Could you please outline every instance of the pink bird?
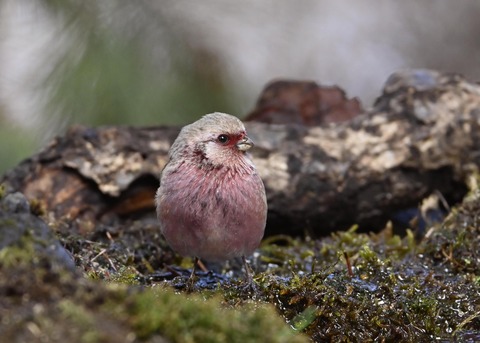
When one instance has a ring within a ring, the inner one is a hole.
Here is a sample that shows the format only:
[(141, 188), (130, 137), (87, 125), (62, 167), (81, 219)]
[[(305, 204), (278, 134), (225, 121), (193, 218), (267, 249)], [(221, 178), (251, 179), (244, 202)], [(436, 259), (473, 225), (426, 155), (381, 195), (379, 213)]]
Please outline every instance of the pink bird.
[(222, 261), (238, 257), (243, 257), (248, 283), (252, 282), (251, 272), (245, 257), (251, 255), (258, 246), (264, 234), (267, 214), (267, 205), (264, 185), (254, 165), (246, 152), (254, 145), (247, 135), (244, 125), (237, 117), (217, 112), (205, 116), (182, 129), (169, 151), (169, 161), (161, 173), (160, 186), (156, 195), (156, 207), (162, 233), (170, 247), (181, 255), (194, 257), (195, 261), (192, 278), (199, 258), (208, 261)]

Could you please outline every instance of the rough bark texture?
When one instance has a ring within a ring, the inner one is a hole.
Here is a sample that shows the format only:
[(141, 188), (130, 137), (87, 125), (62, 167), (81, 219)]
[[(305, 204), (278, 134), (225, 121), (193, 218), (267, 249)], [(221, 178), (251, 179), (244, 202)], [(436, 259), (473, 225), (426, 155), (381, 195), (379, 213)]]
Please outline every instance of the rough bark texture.
[[(442, 74), (433, 71), (417, 70), (393, 74), (388, 80), (382, 93), (371, 110), (344, 123), (328, 126), (276, 125), (252, 122), (246, 124), (248, 133), (256, 143), (252, 155), (266, 186), (269, 208), (267, 234), (282, 232), (301, 233), (306, 229), (321, 234), (357, 223), (367, 228), (380, 227), (396, 211), (417, 206), (423, 198), (435, 191), (440, 191), (447, 200), (456, 201), (465, 193), (465, 177), (480, 164), (480, 86), (466, 81), (461, 76)], [(153, 199), (158, 183), (158, 176), (167, 160), (167, 152), (179, 129), (163, 127), (150, 128), (114, 127), (95, 128), (73, 127), (63, 136), (56, 139), (40, 153), (25, 161), (4, 176), (3, 181), (29, 198), (37, 200), (58, 218), (63, 217), (101, 221), (124, 220), (133, 217), (151, 219), (154, 212)]]
[(359, 99), (355, 98), (351, 99), (347, 98), (345, 92), (337, 86), (323, 86), (311, 81), (302, 81), (280, 80), (272, 82), (265, 87), (257, 102), (254, 110), (248, 114), (245, 120), (250, 121), (255, 121), (273, 124), (290, 124), (294, 123), (309, 126), (315, 126), (346, 121), (363, 112)]

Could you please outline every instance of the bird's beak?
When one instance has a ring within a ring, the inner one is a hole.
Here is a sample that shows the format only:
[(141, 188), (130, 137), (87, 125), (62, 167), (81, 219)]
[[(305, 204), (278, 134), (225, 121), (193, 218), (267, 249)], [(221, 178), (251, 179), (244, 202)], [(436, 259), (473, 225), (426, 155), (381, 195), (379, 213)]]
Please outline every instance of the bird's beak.
[(254, 144), (252, 140), (247, 136), (246, 136), (241, 140), (236, 144), (236, 145), (239, 150), (244, 152), (254, 146)]

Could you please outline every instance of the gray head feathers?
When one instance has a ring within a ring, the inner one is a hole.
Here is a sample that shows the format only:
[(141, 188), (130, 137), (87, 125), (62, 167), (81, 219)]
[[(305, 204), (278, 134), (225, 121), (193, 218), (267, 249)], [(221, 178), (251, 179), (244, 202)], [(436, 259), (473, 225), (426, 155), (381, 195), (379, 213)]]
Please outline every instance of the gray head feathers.
[(236, 117), (225, 113), (217, 112), (205, 115), (191, 124), (184, 126), (178, 136), (171, 148), (169, 155), (171, 159), (176, 153), (177, 156), (182, 155), (177, 153), (195, 143), (205, 143), (215, 139), (222, 134), (237, 134), (245, 132), (244, 124)]

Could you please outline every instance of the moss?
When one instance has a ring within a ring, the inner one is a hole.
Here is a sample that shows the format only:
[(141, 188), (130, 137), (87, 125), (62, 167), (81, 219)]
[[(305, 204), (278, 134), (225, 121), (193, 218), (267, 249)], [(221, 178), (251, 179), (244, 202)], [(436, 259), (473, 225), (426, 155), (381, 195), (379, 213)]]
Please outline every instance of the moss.
[[(357, 233), (354, 228), (346, 232), (336, 233), (320, 240), (289, 241), (288, 245), (262, 248), (265, 259), (271, 264), (278, 260), (277, 266), (272, 266), (255, 277), (261, 289), (257, 298), (275, 304), (278, 310), (292, 326), (302, 330), (316, 341), (386, 341), (427, 342), (437, 339), (452, 340), (469, 340), (474, 332), (480, 332), (480, 323), (478, 312), (480, 306), (478, 278), (468, 272), (474, 265), (474, 258), (479, 246), (478, 236), (473, 229), (478, 227), (465, 218), (450, 218), (446, 220), (444, 225), (430, 231), (430, 236), (418, 244), (412, 231), (408, 230), (405, 237), (394, 235), (388, 225), (383, 232), (376, 234)], [(223, 293), (228, 304), (238, 303), (239, 298), (246, 299), (247, 295), (237, 288)], [(476, 213), (476, 208), (466, 203), (453, 213)], [(353, 267), (350, 273), (343, 257), (345, 251)], [(450, 247), (451, 255), (441, 253), (442, 245)], [(469, 265), (464, 255), (472, 255)], [(302, 264), (302, 251), (308, 252)], [(455, 260), (456, 256), (463, 256), (460, 260)], [(269, 258), (274, 253), (274, 259)], [(470, 320), (461, 320), (466, 317)]]
[[(125, 299), (115, 301), (102, 311), (113, 313), (131, 326), (137, 336), (147, 340), (159, 334), (175, 342), (228, 340), (235, 341), (240, 333), (242, 338), (269, 333), (269, 327), (279, 325), (276, 330), (288, 330), (279, 337), (280, 341), (293, 332), (280, 321), (273, 325), (265, 318), (277, 318), (269, 308), (263, 309), (265, 302), (274, 305), (278, 314), (293, 328), (308, 335), (315, 341), (429, 341), (437, 339), (460, 340), (476, 330), (480, 330), (480, 321), (477, 314), (480, 303), (477, 296), (480, 289), (477, 277), (469, 272), (475, 264), (475, 247), (478, 243), (474, 234), (475, 219), (466, 217), (477, 206), (475, 202), (454, 210), (443, 225), (430, 230), (429, 236), (419, 243), (409, 229), (404, 237), (393, 234), (391, 226), (387, 225), (383, 231), (375, 234), (358, 233), (355, 227), (345, 232), (338, 232), (321, 239), (301, 239), (281, 236), (271, 237), (263, 242), (259, 259), (255, 262), (257, 291), (246, 289), (241, 280), (240, 268), (234, 265), (227, 269), (234, 277), (222, 279), (213, 291), (196, 287), (195, 291), (202, 295), (190, 295), (188, 300), (157, 285), (153, 290), (136, 294), (125, 295)], [(151, 269), (162, 270), (161, 265), (168, 264), (170, 251), (158, 237), (148, 239), (150, 231), (143, 227), (138, 232), (131, 230), (112, 240), (76, 237), (74, 245), (68, 235), (67, 246), (72, 246), (80, 266), (100, 279), (128, 284), (132, 282), (143, 284), (165, 280), (163, 284), (183, 288), (186, 277), (177, 277), (174, 270), (151, 275)], [(145, 245), (144, 241), (156, 242), (156, 238), (160, 247)], [(175, 264), (183, 260), (176, 257), (171, 262)], [(444, 251), (452, 251), (453, 261)], [(345, 258), (345, 252), (351, 265), (350, 271)], [(146, 261), (151, 268), (144, 268)], [(130, 266), (122, 268), (122, 262)], [(446, 264), (452, 268), (445, 271)], [(124, 254), (133, 250), (135, 254)], [(149, 277), (141, 277), (143, 272)]]
[[(5, 268), (11, 268), (17, 266), (21, 264), (30, 263), (37, 259), (38, 259), (35, 248), (35, 240), (33, 236), (27, 234), (22, 236), (20, 240), (15, 244), (4, 248), (0, 250), (0, 265)], [(13, 221), (9, 220), (7, 225), (12, 225)], [(4, 225), (5, 223), (0, 223), (0, 228)]]
[(44, 203), (40, 200), (36, 199), (31, 199), (29, 202), (31, 213), (37, 216), (42, 216), (46, 215), (46, 207)]
[(119, 283), (129, 285), (135, 285), (139, 284), (138, 276), (138, 272), (132, 267), (126, 266), (125, 267), (121, 267), (118, 271), (119, 272), (114, 273), (109, 279), (110, 282)]
[(7, 247), (1, 250), (0, 251), (0, 264), (2, 267), (9, 268), (13, 267), (19, 264), (27, 262), (35, 258), (33, 246), (33, 242), (29, 242), (29, 244), (25, 244), (21, 246), (17, 246)]
[(304, 331), (307, 327), (311, 325), (316, 318), (317, 316), (318, 307), (313, 305), (310, 305), (304, 310), (293, 318), (290, 323), (292, 327), (295, 331)]
[(467, 199), (462, 206), (452, 211), (443, 223), (438, 227), (431, 229), (428, 239), (423, 242), (419, 247), (419, 251), (432, 259), (437, 264), (443, 264), (454, 272), (459, 273), (471, 273), (476, 275), (480, 274), (480, 207), (480, 202), (477, 195), (474, 199), (471, 194)]
[(147, 338), (158, 332), (173, 342), (255, 342), (259, 341), (266, 342), (307, 342), (306, 338), (295, 334), (291, 329), (287, 327), (272, 307), (264, 304), (254, 304), (246, 305), (235, 310), (223, 308), (219, 297), (206, 300), (201, 296), (192, 296), (187, 299), (180, 295), (176, 295), (172, 292), (161, 288), (161, 289), (141, 293), (129, 302), (127, 306), (130, 310), (131, 322), (140, 338)]
[[(9, 341), (55, 341), (57, 337), (63, 341), (84, 342), (116, 342), (133, 341), (137, 337), (147, 341), (160, 337), (165, 338), (172, 342), (243, 342), (254, 341), (277, 342), (307, 342), (306, 338), (297, 334), (289, 328), (271, 305), (254, 303), (233, 309), (223, 304), (220, 296), (186, 296), (177, 294), (169, 287), (160, 286), (150, 289), (138, 287), (138, 273), (134, 267), (123, 267), (106, 278), (107, 282), (89, 280), (54, 263), (45, 247), (49, 246), (45, 240), (35, 235), (36, 229), (27, 230), (12, 244), (0, 250), (0, 293), (6, 295), (0, 301), (0, 317), (10, 319), (1, 323), (2, 339)], [(116, 250), (111, 250), (113, 259), (117, 262)], [(10, 227), (19, 228), (13, 218)], [(105, 259), (105, 263), (111, 265), (111, 261)], [(97, 260), (102, 256), (97, 253)]]
[[(390, 224), (380, 233), (359, 233), (355, 228), (318, 239), (280, 236), (268, 238), (263, 242), (259, 257), (251, 261), (257, 272), (255, 278), (256, 288), (245, 287), (240, 263), (219, 266), (225, 275), (200, 273), (192, 294), (183, 293), (189, 270), (173, 267), (183, 263), (189, 268), (191, 261), (174, 255), (159, 235), (157, 226), (132, 221), (126, 229), (89, 226), (92, 231), (79, 235), (60, 222), (56, 227), (63, 245), (72, 253), (79, 268), (88, 280), (53, 268), (48, 256), (41, 255), (35, 248), (48, 246), (30, 237), (34, 231), (27, 231), (22, 243), (0, 250), (0, 292), (11, 295), (2, 300), (12, 310), (0, 313), (5, 318), (21, 318), (15, 327), (23, 326), (31, 317), (42, 332), (57, 333), (91, 342), (97, 341), (154, 340), (160, 337), (173, 342), (214, 341), (265, 341), (269, 337), (274, 341), (303, 341), (305, 336), (294, 335), (301, 331), (315, 341), (366, 341), (430, 342), (435, 340), (456, 341), (478, 341), (480, 329), (480, 254), (480, 201), (478, 192), (471, 192), (462, 205), (452, 210), (442, 224), (430, 227), (424, 238), (418, 241), (409, 229), (404, 236), (395, 235)], [(40, 303), (46, 308), (43, 314), (34, 314), (33, 308)], [(17, 311), (29, 308), (23, 317)], [(18, 337), (12, 328), (10, 337)], [(14, 292), (7, 281), (14, 284)]]
[(61, 313), (61, 317), (70, 322), (78, 329), (78, 337), (80, 342), (86, 343), (90, 343), (101, 342), (101, 336), (95, 324), (95, 316), (83, 306), (74, 302), (69, 299), (65, 299), (58, 302), (58, 307)]

